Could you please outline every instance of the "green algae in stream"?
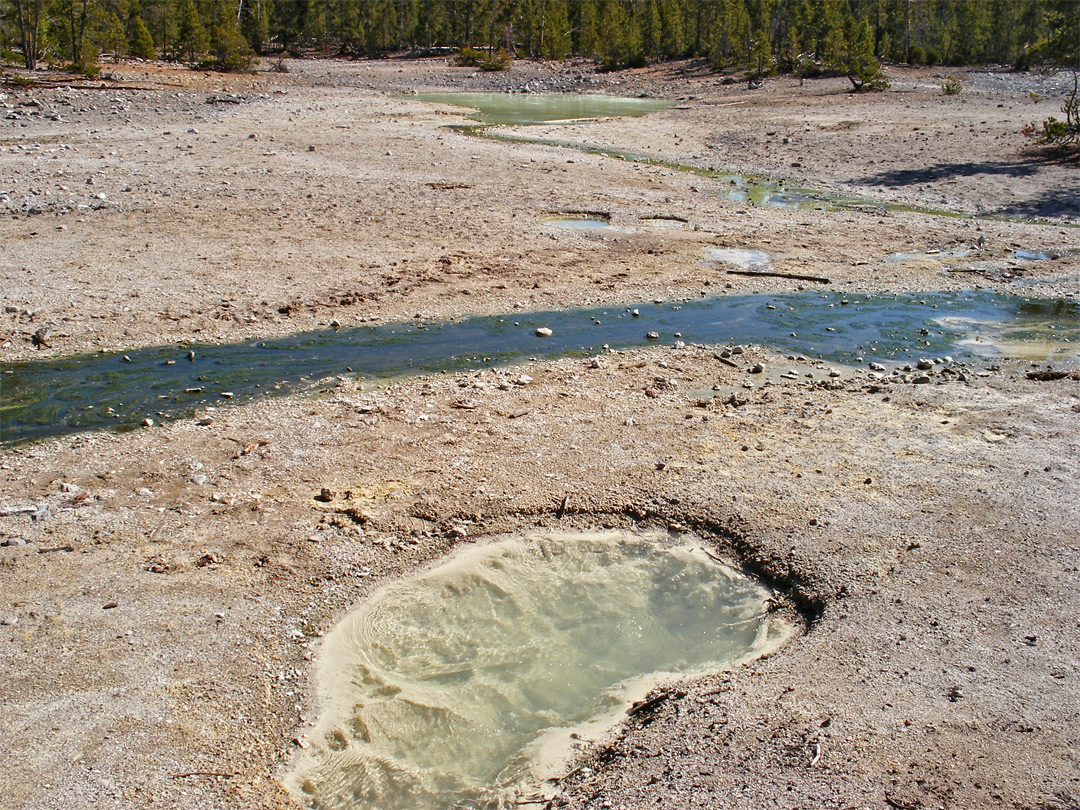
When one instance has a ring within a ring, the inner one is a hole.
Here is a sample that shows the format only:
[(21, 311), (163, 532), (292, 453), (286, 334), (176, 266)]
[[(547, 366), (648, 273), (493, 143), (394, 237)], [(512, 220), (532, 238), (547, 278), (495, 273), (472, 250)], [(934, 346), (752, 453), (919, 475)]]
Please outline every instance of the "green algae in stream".
[(819, 210), (824, 212), (853, 211), (875, 214), (903, 212), (950, 218), (1008, 222), (1074, 228), (1080, 228), (1080, 223), (1047, 220), (993, 213), (972, 214), (914, 205), (888, 202), (799, 186), (792, 181), (738, 173), (720, 169), (691, 165), (612, 148), (553, 139), (537, 138), (495, 130), (491, 126), (479, 125), (454, 128), (466, 134), (498, 141), (555, 147), (668, 169), (718, 181), (718, 196), (734, 201), (760, 206), (804, 210)]
[(299, 802), (323, 810), (440, 810), (451, 807), (495, 807), (513, 803), (512, 786), (547, 769), (555, 770), (574, 729), (592, 736), (660, 679), (729, 667), (776, 648), (790, 630), (767, 617), (768, 589), (711, 559), (695, 542), (612, 531), (580, 535), (550, 533), (465, 548), (440, 568), (381, 587), (327, 635), (321, 648), (318, 676), (320, 718), (287, 783)]
[[(1068, 362), (1080, 356), (1080, 304), (1074, 301), (1018, 298), (980, 291), (910, 295), (862, 295), (825, 292), (735, 296), (635, 306), (639, 316), (632, 317), (628, 306), (471, 317), (457, 322), (403, 323), (315, 331), (279, 338), (220, 345), (177, 345), (130, 350), (125, 354), (93, 354), (0, 364), (0, 441), (7, 445), (99, 428), (131, 429), (149, 418), (157, 422), (191, 415), (205, 407), (317, 389), (322, 381), (342, 374), (377, 379), (523, 362), (529, 358), (595, 354), (605, 344), (615, 349), (648, 345), (647, 333), (700, 344), (750, 343), (848, 365), (871, 360), (900, 363), (924, 356), (993, 357), (1003, 354), (995, 342), (1004, 336), (1034, 345), (1048, 340), (1049, 355), (1031, 358)], [(538, 340), (536, 328), (552, 328), (552, 336)]]
[(674, 106), (674, 102), (662, 99), (632, 98), (585, 94), (475, 93), (418, 93), (407, 97), (477, 110), (471, 117), (480, 124), (452, 128), (469, 135), (512, 143), (523, 143), (554, 147), (655, 166), (719, 181), (719, 197), (755, 205), (803, 210), (840, 211), (859, 211), (868, 213), (905, 212), (942, 217), (1071, 227), (1080, 227), (1080, 223), (990, 213), (972, 214), (930, 207), (888, 202), (799, 186), (791, 181), (737, 173), (710, 167), (697, 166), (612, 148), (498, 131), (497, 126), (513, 127), (612, 116), (642, 116)]

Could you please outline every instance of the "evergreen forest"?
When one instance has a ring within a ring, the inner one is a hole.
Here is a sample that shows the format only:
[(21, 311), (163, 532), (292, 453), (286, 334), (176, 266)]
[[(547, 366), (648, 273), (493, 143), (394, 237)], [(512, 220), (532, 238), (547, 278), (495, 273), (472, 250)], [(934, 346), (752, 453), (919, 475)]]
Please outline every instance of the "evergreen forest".
[(4, 61), (31, 69), (43, 64), (89, 70), (97, 61), (130, 57), (173, 60), (226, 70), (249, 69), (257, 56), (277, 54), (376, 57), (397, 53), (424, 55), (454, 52), (500, 54), (503, 62), (479, 61), (483, 65), (503, 66), (512, 58), (560, 59), (573, 56), (596, 58), (607, 70), (638, 66), (663, 59), (704, 58), (720, 69), (745, 69), (751, 76), (790, 71), (804, 76), (827, 71), (860, 72), (859, 64), (896, 63), (936, 65), (1005, 65), (1023, 69), (1043, 64), (1080, 67), (1080, 0), (0, 0), (0, 52)]

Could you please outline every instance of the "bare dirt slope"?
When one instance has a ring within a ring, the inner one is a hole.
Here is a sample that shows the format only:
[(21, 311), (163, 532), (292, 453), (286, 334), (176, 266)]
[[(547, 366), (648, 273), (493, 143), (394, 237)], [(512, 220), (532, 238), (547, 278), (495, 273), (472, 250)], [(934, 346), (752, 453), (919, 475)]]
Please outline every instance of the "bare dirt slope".
[[(291, 397), (217, 410), (209, 425), (184, 420), (124, 434), (89, 434), (5, 450), (0, 460), (0, 752), (5, 807), (289, 807), (279, 781), (314, 715), (311, 678), (322, 632), (377, 583), (438, 559), (456, 542), (527, 526), (659, 525), (697, 533), (726, 557), (774, 580), (813, 624), (775, 657), (691, 684), (583, 754), (589, 766), (553, 789), (556, 803), (579, 807), (1075, 808), (1080, 800), (1080, 444), (1080, 381), (1030, 382), (1014, 363), (909, 385), (749, 350), (731, 368), (709, 347), (668, 346), (530, 364), (527, 369), (483, 370), (382, 385), (339, 379), (319, 397)], [(227, 78), (148, 65), (118, 66), (110, 89), (6, 90), (1, 150), (3, 361), (180, 341), (227, 341), (291, 332), (324, 324), (637, 301), (710, 291), (793, 290), (802, 282), (734, 276), (703, 259), (708, 246), (769, 250), (776, 270), (824, 275), (842, 290), (1016, 289), (1015, 278), (1046, 280), (1042, 294), (1076, 296), (1080, 288), (1076, 166), (1033, 159), (1018, 126), (1057, 110), (1052, 81), (973, 74), (960, 97), (945, 97), (932, 73), (894, 71), (892, 92), (850, 97), (841, 81), (774, 81), (753, 92), (686, 65), (598, 77), (587, 65), (519, 66), (496, 78), (452, 69), (443, 63), (388, 60), (376, 63), (294, 62), (291, 72)], [(717, 179), (565, 149), (482, 140), (442, 128), (460, 114), (393, 93), (444, 88), (525, 87), (659, 95), (679, 101), (666, 113), (535, 131), (702, 167), (736, 168), (889, 202), (1053, 218), (1052, 225), (899, 212), (778, 210), (727, 200)], [(551, 227), (547, 213), (602, 210), (628, 233), (576, 234)], [(800, 372), (744, 389), (753, 362)], [(686, 228), (649, 229), (642, 220), (659, 214), (686, 218)], [(1058, 260), (1017, 261), (1016, 248), (1051, 251)], [(926, 252), (971, 249), (963, 258)]]

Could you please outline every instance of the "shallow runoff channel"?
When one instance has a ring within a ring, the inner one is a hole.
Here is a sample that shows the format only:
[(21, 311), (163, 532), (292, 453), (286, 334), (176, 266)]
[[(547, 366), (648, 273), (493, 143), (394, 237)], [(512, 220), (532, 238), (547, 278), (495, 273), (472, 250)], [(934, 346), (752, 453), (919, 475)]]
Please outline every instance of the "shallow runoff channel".
[(380, 379), (511, 364), (542, 357), (597, 354), (603, 350), (645, 346), (651, 343), (760, 344), (775, 350), (848, 365), (869, 362), (901, 364), (924, 357), (985, 358), (1015, 355), (1030, 360), (1073, 361), (1080, 357), (1080, 302), (1060, 299), (1027, 299), (980, 291), (890, 295), (815, 292), (733, 296), (677, 302), (474, 317), (456, 321), (406, 322), (314, 331), (279, 338), (220, 345), (174, 345), (0, 364), (0, 439), (5, 445), (99, 428), (132, 428), (145, 422), (187, 417), (206, 407), (316, 389), (321, 381), (340, 375)]
[(736, 173), (719, 169), (685, 164), (621, 150), (554, 139), (534, 138), (516, 131), (511, 133), (494, 129), (499, 126), (525, 127), (536, 124), (614, 116), (641, 116), (674, 106), (674, 101), (650, 98), (631, 98), (583, 94), (451, 93), (410, 94), (415, 99), (476, 110), (470, 117), (478, 121), (478, 125), (453, 128), (470, 135), (513, 143), (526, 143), (567, 149), (685, 172), (718, 181), (720, 196), (734, 201), (771, 207), (834, 211), (848, 210), (908, 212), (938, 216), (1054, 225), (1060, 227), (1080, 227), (1077, 223), (1051, 221), (989, 213), (977, 215), (883, 201), (798, 186), (789, 181)]
[(380, 587), (326, 636), (320, 651), (318, 677), (319, 718), (285, 783), (305, 806), (327, 810), (431, 810), (508, 807), (523, 803), (544, 804), (544, 781), (558, 776), (577, 739), (590, 741), (615, 723), (626, 707), (662, 680), (735, 666), (777, 648), (790, 634), (791, 626), (768, 616), (769, 589), (714, 560), (699, 542), (657, 533), (540, 533), (463, 548), (438, 568)]

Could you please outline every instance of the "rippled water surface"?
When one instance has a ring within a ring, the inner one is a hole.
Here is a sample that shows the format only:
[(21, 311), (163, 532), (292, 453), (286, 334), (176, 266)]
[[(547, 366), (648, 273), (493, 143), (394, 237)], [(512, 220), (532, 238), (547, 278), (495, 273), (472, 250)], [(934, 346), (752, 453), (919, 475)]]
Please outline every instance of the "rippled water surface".
[(514, 800), (510, 788), (560, 757), (574, 729), (593, 733), (620, 715), (628, 700), (639, 697), (664, 674), (692, 673), (737, 664), (778, 644), (786, 631), (765, 617), (766, 588), (711, 559), (699, 546), (666, 537), (611, 532), (575, 535), (545, 534), (469, 547), (432, 571), (381, 587), (325, 637), (319, 668), (320, 719), (288, 782), (296, 797), (310, 807), (358, 810), (437, 810), (441, 808), (504, 806)]

